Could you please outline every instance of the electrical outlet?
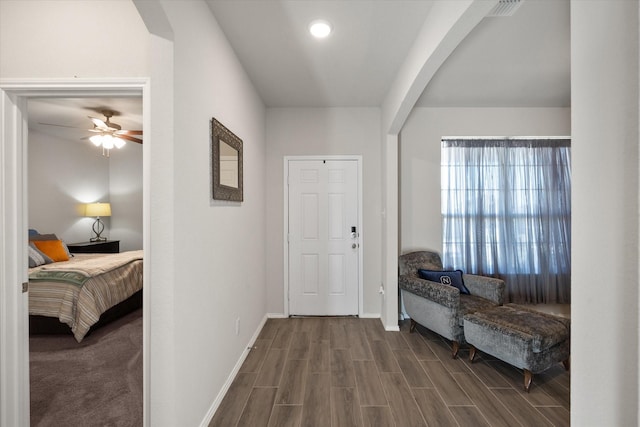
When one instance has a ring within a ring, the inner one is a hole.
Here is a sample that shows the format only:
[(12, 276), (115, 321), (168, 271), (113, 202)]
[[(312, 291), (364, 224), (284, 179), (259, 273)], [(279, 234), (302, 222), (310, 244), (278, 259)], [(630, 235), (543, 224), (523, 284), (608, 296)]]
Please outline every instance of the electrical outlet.
[(235, 331), (236, 335), (239, 335), (240, 329), (240, 318), (239, 316), (236, 320), (235, 327)]

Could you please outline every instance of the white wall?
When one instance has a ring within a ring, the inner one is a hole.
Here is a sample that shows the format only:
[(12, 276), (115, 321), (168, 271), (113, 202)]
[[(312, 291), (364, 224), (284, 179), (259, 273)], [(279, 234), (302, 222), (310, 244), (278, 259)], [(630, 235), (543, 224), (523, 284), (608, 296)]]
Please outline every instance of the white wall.
[(572, 426), (638, 426), (639, 329), (638, 320), (638, 262), (639, 258), (638, 201), (638, 146), (639, 84), (638, 1), (593, 1), (571, 0), (572, 156), (573, 177), (572, 196), (572, 359), (571, 392)]
[[(109, 201), (109, 162), (93, 145), (58, 138), (35, 131), (30, 131), (28, 149), (29, 227), (37, 229), (41, 233), (56, 233), (58, 237), (68, 243), (88, 241), (92, 234), (92, 226), (94, 219), (83, 217), (84, 203), (99, 201)], [(110, 218), (105, 218), (105, 232), (109, 231)]]
[(382, 321), (387, 330), (397, 330), (398, 294), (397, 274), (401, 221), (399, 210), (400, 205), (399, 182), (399, 135), (417, 101), (432, 77), (449, 55), (495, 4), (498, 0), (480, 1), (461, 0), (454, 2), (435, 2), (408, 54), (398, 71), (382, 105), (382, 130), (385, 135), (382, 148), (383, 155), (381, 188), (383, 201), (382, 244), (382, 281), (386, 291), (383, 297)]
[[(112, 150), (109, 159), (109, 199), (112, 210), (112, 215), (109, 219), (109, 239), (120, 240), (120, 251), (143, 249), (143, 178), (142, 174), (143, 158), (143, 150), (141, 145), (133, 142), (128, 142), (123, 148)], [(95, 151), (102, 151), (92, 146)]]
[(133, 77), (148, 76), (148, 34), (134, 6), (130, 1), (112, 0), (59, 1), (39, 0), (1, 0), (0, 5), (0, 76), (4, 78), (15, 77), (46, 77)]
[[(171, 391), (175, 408), (175, 419), (152, 417), (152, 425), (176, 425), (195, 426), (202, 422), (266, 313), (265, 256), (265, 108), (206, 4), (201, 1), (163, 1), (162, 5), (174, 32), (173, 105), (173, 158), (171, 164), (151, 164), (152, 169), (162, 168), (173, 175), (174, 199), (171, 207), (174, 213), (174, 259), (165, 261), (174, 263), (175, 273), (173, 285), (173, 326), (175, 333), (173, 341), (175, 386)], [(210, 157), (210, 121), (213, 116), (243, 140), (244, 198), (243, 203), (211, 202)], [(235, 334), (235, 323), (240, 318), (240, 334)], [(164, 244), (152, 235), (153, 246)]]
[(380, 298), (377, 292), (381, 283), (380, 254), (381, 227), (380, 162), (381, 145), (380, 124), (380, 110), (376, 108), (307, 108), (303, 109), (269, 108), (267, 112), (267, 138), (268, 144), (267, 159), (266, 196), (268, 201), (266, 209), (267, 229), (267, 275), (268, 297), (267, 309), (269, 313), (284, 313), (283, 209), (284, 197), (283, 178), (284, 156), (308, 155), (363, 155), (363, 230), (364, 295), (363, 310), (365, 315), (380, 315)]
[(120, 240), (120, 251), (142, 249), (142, 150), (138, 144), (128, 144), (120, 150), (115, 150), (109, 158), (102, 155), (102, 150), (86, 142), (70, 141), (33, 130), (29, 132), (28, 157), (29, 211), (29, 227), (37, 229), (40, 233), (55, 233), (67, 243), (88, 241), (93, 235), (92, 226), (95, 219), (84, 217), (84, 204), (91, 202), (111, 202), (113, 216), (102, 218), (105, 225), (103, 236), (115, 240)]
[(405, 253), (414, 250), (434, 250), (441, 253), (442, 249), (441, 193), (440, 171), (441, 153), (441, 140), (443, 136), (571, 136), (570, 109), (566, 108), (416, 108), (411, 113), (401, 133), (400, 152), (400, 227), (401, 251)]

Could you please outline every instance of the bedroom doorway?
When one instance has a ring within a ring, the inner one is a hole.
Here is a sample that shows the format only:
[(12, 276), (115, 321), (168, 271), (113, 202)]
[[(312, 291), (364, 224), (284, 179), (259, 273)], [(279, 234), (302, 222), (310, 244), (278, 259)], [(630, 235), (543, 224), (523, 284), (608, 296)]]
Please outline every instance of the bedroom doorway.
[[(29, 98), (28, 103), (28, 127), (27, 162), (29, 239), (40, 249), (41, 239), (62, 239), (71, 255), (30, 270), (29, 301), (29, 338), (30, 418), (33, 425), (69, 425), (84, 419), (117, 421), (125, 415), (132, 424), (143, 425), (142, 368), (142, 295), (143, 197), (142, 97), (97, 97), (49, 98)], [(44, 281), (54, 268), (82, 271), (92, 277), (79, 287), (74, 283)], [(109, 207), (98, 223), (92, 210)], [(108, 272), (98, 273), (93, 265), (99, 263)], [(39, 273), (44, 279), (34, 281), (30, 277)]]
[[(28, 317), (27, 256), (27, 229), (29, 225), (27, 186), (28, 182), (28, 100), (36, 98), (44, 99), (51, 98), (140, 97), (144, 106), (142, 129), (148, 129), (150, 121), (148, 103), (150, 88), (148, 79), (143, 78), (92, 80), (76, 79), (68, 81), (0, 81), (0, 111), (5, 131), (0, 136), (2, 144), (0, 157), (3, 167), (0, 173), (0, 185), (2, 192), (2, 255), (3, 263), (0, 275), (0, 340), (4, 343), (1, 352), (0, 375), (3, 379), (2, 390), (3, 397), (0, 402), (1, 423), (9, 425), (28, 425), (30, 412)], [(143, 375), (142, 389), (143, 411), (145, 419), (148, 412), (149, 352), (149, 315), (148, 292), (144, 292), (142, 345)], [(143, 228), (147, 230), (149, 222), (149, 166), (150, 140), (148, 133), (143, 146), (142, 177), (142, 208)], [(150, 262), (145, 262), (142, 274), (146, 289), (150, 288)], [(142, 240), (142, 249), (149, 249), (149, 233), (144, 233)]]

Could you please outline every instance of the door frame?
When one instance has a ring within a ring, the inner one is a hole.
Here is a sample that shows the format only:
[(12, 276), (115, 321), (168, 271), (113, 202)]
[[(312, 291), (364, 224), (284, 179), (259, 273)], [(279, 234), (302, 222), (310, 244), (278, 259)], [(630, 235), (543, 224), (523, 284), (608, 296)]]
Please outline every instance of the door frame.
[[(113, 97), (137, 96), (143, 99), (143, 130), (146, 134), (143, 146), (143, 251), (150, 251), (150, 181), (149, 177), (151, 147), (150, 130), (150, 78), (128, 78), (90, 79), (0, 79), (0, 120), (3, 130), (0, 137), (0, 231), (3, 236), (0, 248), (0, 354), (0, 425), (30, 425), (28, 321), (28, 293), (22, 293), (22, 283), (28, 281), (27, 260), (28, 199), (27, 174), (28, 117), (27, 104), (29, 98)], [(150, 258), (146, 257), (143, 270), (143, 279), (146, 289), (143, 296), (143, 416), (147, 426), (149, 410), (150, 306)]]
[(283, 273), (284, 303), (284, 317), (289, 317), (290, 313), (289, 304), (289, 253), (288, 234), (289, 212), (289, 192), (288, 179), (289, 161), (316, 161), (320, 160), (343, 161), (357, 161), (358, 169), (357, 177), (358, 181), (357, 185), (358, 203), (357, 201), (358, 213), (359, 243), (360, 247), (358, 253), (358, 315), (362, 317), (363, 311), (363, 253), (365, 237), (363, 225), (363, 186), (362, 155), (330, 155), (326, 156), (316, 155), (306, 155), (304, 156), (284, 156), (283, 167), (283, 181), (284, 203), (283, 208), (284, 212), (283, 217), (283, 247), (284, 269)]

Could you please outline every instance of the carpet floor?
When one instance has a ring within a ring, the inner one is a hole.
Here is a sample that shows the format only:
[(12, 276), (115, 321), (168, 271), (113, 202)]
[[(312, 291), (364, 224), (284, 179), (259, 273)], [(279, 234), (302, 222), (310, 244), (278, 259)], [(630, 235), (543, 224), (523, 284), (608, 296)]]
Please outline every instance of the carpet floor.
[(142, 425), (143, 380), (142, 353), (142, 308), (90, 333), (81, 343), (77, 343), (72, 335), (37, 335), (29, 337), (30, 353), (31, 426), (104, 426), (133, 427)]

